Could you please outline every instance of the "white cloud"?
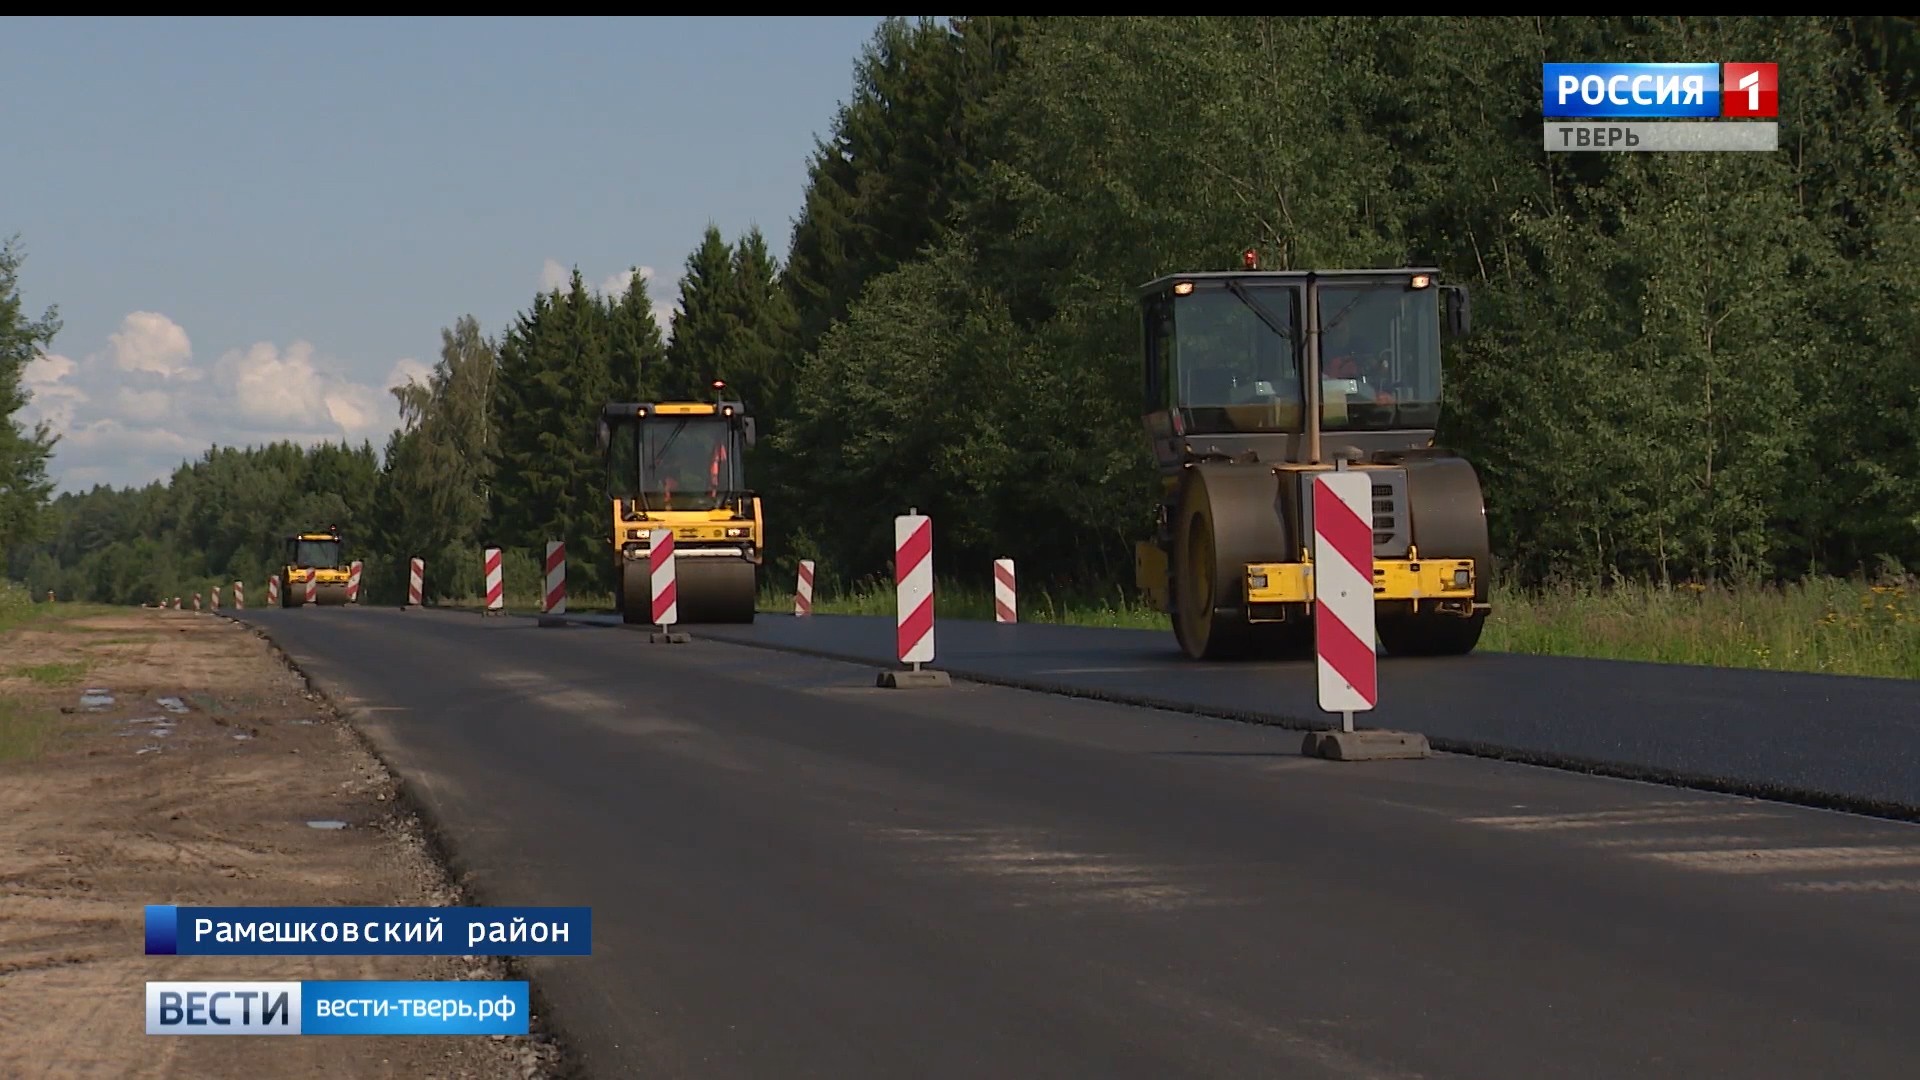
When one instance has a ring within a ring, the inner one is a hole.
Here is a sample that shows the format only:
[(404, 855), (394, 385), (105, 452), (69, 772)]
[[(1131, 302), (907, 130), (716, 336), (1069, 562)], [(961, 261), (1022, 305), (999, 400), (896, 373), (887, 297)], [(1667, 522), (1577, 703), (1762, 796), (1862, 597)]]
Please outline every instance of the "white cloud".
[(139, 311), (126, 315), (120, 331), (110, 335), (111, 349), (116, 366), (125, 371), (150, 372), (170, 377), (188, 372), (192, 350), (190, 341), (184, 329), (164, 315), (155, 312)]
[(22, 379), (31, 396), (20, 418), (30, 424), (43, 419), (60, 435), (50, 470), (60, 487), (70, 490), (95, 484), (140, 485), (168, 476), (183, 460), (193, 460), (211, 445), (259, 445), (281, 439), (307, 445), (324, 440), (373, 443), (378, 449), (398, 422), (397, 404), (386, 390), (410, 377), (425, 378), (430, 368), (409, 356), (394, 363), (385, 386), (366, 385), (344, 374), (345, 363), (320, 353), (312, 343), (297, 340), (283, 347), (264, 341), (226, 351), (211, 365), (196, 364), (187, 331), (161, 313), (138, 311), (127, 316), (101, 349), (80, 358), (42, 353), (26, 366)]

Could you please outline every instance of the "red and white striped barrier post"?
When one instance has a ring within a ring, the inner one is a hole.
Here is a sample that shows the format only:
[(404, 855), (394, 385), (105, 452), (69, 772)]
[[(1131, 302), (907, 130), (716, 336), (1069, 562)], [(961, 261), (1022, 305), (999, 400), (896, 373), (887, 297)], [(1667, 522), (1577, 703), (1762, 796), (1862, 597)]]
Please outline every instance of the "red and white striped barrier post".
[(566, 614), (566, 557), (564, 541), (549, 540), (546, 547), (545, 582), (542, 605), (542, 614), (549, 617), (541, 621), (541, 625), (564, 625), (563, 621), (556, 617)]
[(655, 528), (651, 533), (648, 555), (652, 621), (656, 629), (649, 639), (654, 643), (682, 643), (688, 640), (688, 635), (671, 629), (678, 621), (675, 538), (671, 529)]
[(1302, 752), (1345, 760), (1430, 756), (1424, 735), (1376, 730), (1356, 733), (1352, 714), (1376, 708), (1378, 700), (1373, 551), (1372, 479), (1365, 471), (1351, 469), (1343, 457), (1332, 472), (1316, 473), (1311, 482), (1317, 686), (1319, 708), (1342, 716), (1339, 732), (1310, 732)]
[(795, 616), (806, 616), (811, 614), (812, 610), (814, 579), (814, 560), (801, 560), (799, 563), (794, 612)]
[(173, 609), (177, 610), (182, 610), (182, 598), (177, 595), (174, 599)]
[(317, 568), (309, 568), (305, 570), (304, 589), (304, 604), (311, 605), (317, 605)]
[(351, 563), (347, 590), (348, 594), (347, 598), (349, 603), (358, 603), (363, 567), (362, 560), (356, 560)]
[(502, 575), (502, 559), (501, 548), (489, 547), (484, 550), (483, 564), (485, 573), (486, 600), (483, 615), (504, 611), (504, 591)]
[(192, 597), (192, 609), (196, 612), (202, 611), (202, 602), (201, 593), (196, 591)]
[(233, 585), (234, 606), (236, 610), (244, 610), (245, 606), (244, 601), (243, 583), (239, 580), (234, 580)]
[(411, 606), (422, 606), (424, 591), (424, 560), (418, 556), (410, 558), (409, 573), (408, 596), (407, 604)]
[(1017, 609), (1014, 560), (1008, 558), (1000, 558), (993, 561), (995, 622), (1000, 623), (1017, 623)]
[(270, 575), (267, 584), (267, 602), (269, 606), (279, 606), (281, 585), (279, 575)]
[(931, 520), (910, 507), (909, 514), (895, 517), (896, 638), (898, 660), (912, 666), (908, 671), (890, 670), (880, 673), (878, 685), (895, 688), (950, 685), (950, 679), (945, 672), (922, 670), (921, 665), (932, 661), (935, 655), (935, 607)]
[(220, 608), (220, 585), (214, 585), (210, 587), (210, 609), (217, 612)]

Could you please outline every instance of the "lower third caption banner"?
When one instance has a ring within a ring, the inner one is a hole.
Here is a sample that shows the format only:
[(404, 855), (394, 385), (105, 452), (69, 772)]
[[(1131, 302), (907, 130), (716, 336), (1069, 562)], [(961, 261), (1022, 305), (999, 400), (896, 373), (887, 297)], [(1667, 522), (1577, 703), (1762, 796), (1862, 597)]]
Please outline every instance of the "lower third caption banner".
[(528, 983), (524, 981), (151, 981), (146, 983), (146, 1031), (148, 1035), (526, 1035), (529, 1031)]

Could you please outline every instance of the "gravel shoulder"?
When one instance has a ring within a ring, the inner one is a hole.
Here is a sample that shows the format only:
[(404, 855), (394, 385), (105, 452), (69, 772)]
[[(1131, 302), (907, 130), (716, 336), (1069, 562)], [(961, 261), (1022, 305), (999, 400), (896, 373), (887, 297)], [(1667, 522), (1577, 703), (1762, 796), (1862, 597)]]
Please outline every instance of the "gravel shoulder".
[(460, 902), (414, 818), (399, 802), (394, 778), (260, 635), (225, 618), (190, 612), (140, 610), (79, 618), (43, 618), (0, 634), (0, 1038), (10, 1077), (430, 1077), (527, 1080), (554, 1075), (558, 1056), (546, 1039), (429, 1036), (279, 1039), (150, 1037), (143, 1030), (146, 980), (479, 979), (512, 977), (491, 957), (148, 957), (143, 954), (143, 905), (446, 905)]

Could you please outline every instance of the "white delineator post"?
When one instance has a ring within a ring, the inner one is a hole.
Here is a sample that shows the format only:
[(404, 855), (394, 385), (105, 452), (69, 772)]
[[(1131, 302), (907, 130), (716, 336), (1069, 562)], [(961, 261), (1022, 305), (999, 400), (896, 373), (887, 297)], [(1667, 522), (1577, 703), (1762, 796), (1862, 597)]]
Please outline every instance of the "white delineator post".
[(922, 669), (920, 665), (932, 661), (935, 655), (935, 607), (931, 520), (910, 507), (909, 513), (895, 518), (896, 640), (898, 661), (911, 666), (910, 670), (884, 669), (878, 674), (877, 685), (886, 688), (941, 687), (952, 685), (947, 672)]
[(651, 620), (655, 628), (650, 637), (651, 642), (657, 644), (674, 644), (688, 642), (688, 634), (672, 630), (678, 619), (675, 539), (671, 529), (658, 528), (651, 530), (648, 557)]
[(801, 560), (799, 564), (794, 611), (795, 616), (806, 616), (812, 613), (814, 582), (814, 560)]
[(412, 606), (419, 606), (423, 604), (424, 580), (424, 560), (418, 556), (410, 558), (408, 594), (408, 604)]
[(236, 610), (244, 610), (245, 606), (244, 600), (243, 583), (239, 580), (235, 580), (233, 584), (234, 605)]
[(1322, 710), (1342, 714), (1342, 732), (1353, 732), (1353, 712), (1374, 709), (1378, 701), (1371, 497), (1371, 479), (1365, 472), (1349, 470), (1342, 459), (1334, 471), (1317, 473), (1312, 483), (1314, 561), (1315, 625), (1319, 705)]
[(648, 555), (650, 587), (650, 612), (653, 624), (663, 630), (667, 630), (678, 621), (674, 535), (671, 529), (656, 528), (652, 530)]
[(483, 562), (485, 574), (486, 604), (483, 614), (504, 610), (504, 598), (501, 548), (489, 547), (484, 550)]
[(566, 558), (564, 541), (549, 541), (546, 546), (545, 587), (542, 612), (553, 615), (565, 614), (566, 609)]
[(1017, 621), (1017, 611), (1014, 562), (1011, 558), (1001, 558), (994, 561), (994, 590), (995, 620), (999, 623), (1013, 623)]
[(304, 603), (308, 605), (317, 605), (317, 569), (309, 568), (305, 571), (304, 590)]
[(267, 584), (267, 602), (269, 606), (277, 606), (280, 602), (280, 594), (281, 584), (279, 575), (270, 575)]
[(897, 651), (899, 662), (911, 664), (916, 672), (922, 663), (931, 662), (935, 654), (934, 613), (934, 588), (931, 525), (930, 518), (910, 510), (909, 514), (896, 517), (895, 534)]
[(363, 567), (362, 560), (356, 560), (351, 563), (348, 584), (348, 603), (358, 603)]

